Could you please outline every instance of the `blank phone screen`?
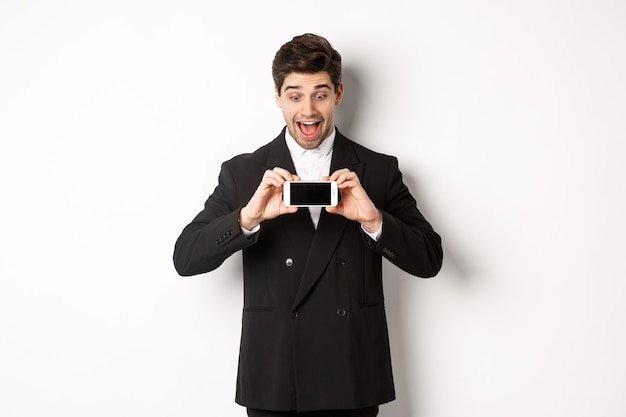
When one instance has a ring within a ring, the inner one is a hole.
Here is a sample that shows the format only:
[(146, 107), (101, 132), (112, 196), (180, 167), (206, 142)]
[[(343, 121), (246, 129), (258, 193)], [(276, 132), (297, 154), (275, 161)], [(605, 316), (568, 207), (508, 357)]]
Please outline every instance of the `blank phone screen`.
[(322, 183), (292, 182), (290, 186), (291, 188), (291, 205), (323, 205), (327, 206), (331, 204), (331, 185), (328, 183)]

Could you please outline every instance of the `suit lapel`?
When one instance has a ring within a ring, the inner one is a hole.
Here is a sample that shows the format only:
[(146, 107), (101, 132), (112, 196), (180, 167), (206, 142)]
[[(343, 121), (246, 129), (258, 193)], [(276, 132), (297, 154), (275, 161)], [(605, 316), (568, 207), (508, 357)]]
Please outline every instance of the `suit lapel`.
[[(347, 226), (350, 221), (342, 216), (330, 214), (322, 210), (319, 223), (314, 235), (305, 267), (296, 296), (294, 300), (293, 309), (297, 308), (299, 304), (303, 301), (320, 278), (328, 265), (335, 250)], [(337, 131), (331, 164), (331, 173), (338, 169), (347, 168), (355, 172), (362, 179), (363, 165), (358, 159), (349, 141)]]
[(266, 169), (272, 170), (276, 167), (280, 167), (285, 169), (292, 173), (296, 173), (295, 167), (285, 140), (285, 134), (286, 128), (284, 128), (280, 135), (270, 143), (266, 164)]

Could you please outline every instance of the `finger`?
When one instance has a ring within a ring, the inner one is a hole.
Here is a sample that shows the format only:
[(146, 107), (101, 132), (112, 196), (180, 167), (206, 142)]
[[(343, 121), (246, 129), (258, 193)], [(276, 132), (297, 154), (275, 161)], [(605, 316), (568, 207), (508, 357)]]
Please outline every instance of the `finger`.
[(294, 180), (294, 174), (283, 168), (279, 167), (276, 167), (271, 171), (279, 175), (283, 180), (290, 181)]
[(342, 208), (338, 205), (336, 206), (331, 206), (325, 207), (325, 209), (328, 213), (333, 214), (341, 214), (340, 209)]
[(286, 206), (282, 205), (281, 208), (281, 213), (284, 214), (290, 214), (294, 213), (298, 211), (298, 207), (296, 206)]
[(358, 182), (358, 178), (355, 173), (351, 171), (346, 171), (348, 172), (344, 172), (339, 175), (336, 181), (339, 185), (343, 185), (347, 186), (357, 184)]
[(341, 175), (347, 172), (351, 172), (346, 168), (342, 168), (333, 172), (329, 177), (329, 179), (333, 181), (337, 181), (340, 176)]
[(275, 187), (280, 187), (284, 181), (282, 178), (275, 173), (271, 171), (266, 171), (262, 179), (261, 184), (264, 188)]
[(263, 177), (262, 182), (268, 186), (281, 187), (286, 180), (292, 180), (293, 177), (288, 171), (281, 168), (275, 168), (272, 170), (266, 170)]

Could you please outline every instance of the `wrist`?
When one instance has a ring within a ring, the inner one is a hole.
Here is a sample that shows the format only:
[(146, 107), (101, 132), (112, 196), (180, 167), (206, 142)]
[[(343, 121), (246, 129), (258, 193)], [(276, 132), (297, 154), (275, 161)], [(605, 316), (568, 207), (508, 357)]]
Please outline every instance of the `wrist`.
[(260, 224), (260, 221), (256, 220), (248, 215), (247, 214), (246, 207), (243, 207), (240, 211), (238, 220), (241, 227), (247, 230), (253, 230), (256, 226)]
[(382, 224), (383, 219), (381, 211), (377, 211), (377, 214), (375, 218), (371, 220), (366, 221), (362, 221), (361, 224), (365, 231), (369, 233), (375, 233), (379, 231)]

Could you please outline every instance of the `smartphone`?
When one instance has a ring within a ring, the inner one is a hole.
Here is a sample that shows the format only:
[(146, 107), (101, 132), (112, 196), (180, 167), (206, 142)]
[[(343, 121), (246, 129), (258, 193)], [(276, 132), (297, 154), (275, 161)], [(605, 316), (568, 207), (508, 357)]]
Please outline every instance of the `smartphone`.
[(313, 207), (311, 206), (336, 206), (340, 200), (340, 195), (336, 181), (287, 181), (283, 187), (283, 201), (286, 206)]

